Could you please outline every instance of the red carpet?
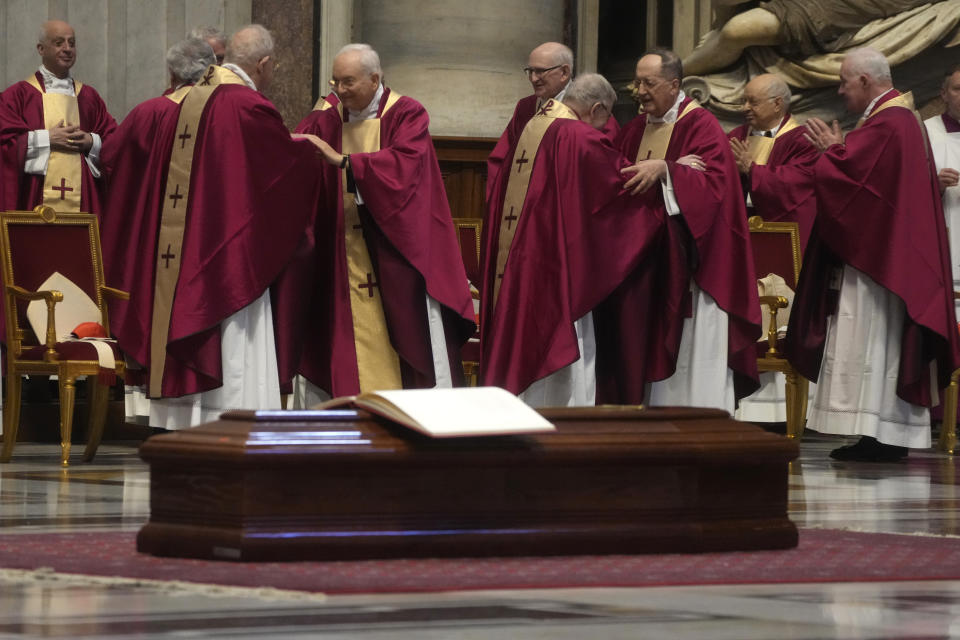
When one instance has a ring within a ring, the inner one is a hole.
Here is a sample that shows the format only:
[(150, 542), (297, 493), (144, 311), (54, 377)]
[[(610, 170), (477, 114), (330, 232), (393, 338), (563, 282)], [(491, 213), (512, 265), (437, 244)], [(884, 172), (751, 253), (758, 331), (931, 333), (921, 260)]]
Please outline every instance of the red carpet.
[(826, 530), (801, 530), (797, 549), (776, 551), (630, 556), (595, 556), (524, 558), (448, 559), (281, 563), (246, 563), (156, 558), (135, 552), (135, 533), (18, 534), (0, 536), (0, 568), (15, 569), (53, 568), (56, 572), (158, 580), (175, 580), (245, 587), (272, 587), (281, 589), (335, 593), (410, 592), (474, 589), (505, 589), (563, 587), (614, 587), (803, 582), (838, 582), (960, 579), (960, 539), (863, 533)]

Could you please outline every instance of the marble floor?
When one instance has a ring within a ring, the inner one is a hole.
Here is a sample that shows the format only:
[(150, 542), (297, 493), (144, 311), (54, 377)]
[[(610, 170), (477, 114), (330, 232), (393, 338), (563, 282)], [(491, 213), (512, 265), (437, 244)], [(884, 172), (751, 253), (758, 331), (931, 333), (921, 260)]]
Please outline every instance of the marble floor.
[[(416, 594), (299, 597), (242, 590), (213, 595), (155, 585), (111, 584), (83, 578), (61, 582), (0, 571), (0, 638), (370, 638), (427, 640), (437, 638), (621, 638), (741, 640), (811, 640), (818, 639), (927, 640), (960, 638), (960, 581), (892, 582), (448, 592)], [(906, 462), (891, 464), (838, 463), (829, 460), (826, 453), (842, 441), (808, 433), (790, 475), (790, 515), (800, 528), (839, 528), (878, 532), (960, 536), (960, 499), (957, 488), (957, 460), (932, 451), (913, 452)], [(11, 463), (0, 466), (0, 526), (3, 534), (137, 529), (148, 517), (149, 474), (132, 447), (103, 445), (93, 463), (59, 471), (57, 446), (19, 444)]]

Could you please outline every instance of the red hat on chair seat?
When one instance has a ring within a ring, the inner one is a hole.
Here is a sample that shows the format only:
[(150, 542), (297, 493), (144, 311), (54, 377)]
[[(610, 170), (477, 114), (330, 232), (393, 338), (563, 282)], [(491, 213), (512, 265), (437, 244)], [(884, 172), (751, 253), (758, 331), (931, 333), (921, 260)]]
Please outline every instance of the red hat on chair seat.
[(76, 338), (107, 338), (108, 336), (104, 327), (100, 324), (96, 322), (83, 322), (73, 329), (71, 335)]

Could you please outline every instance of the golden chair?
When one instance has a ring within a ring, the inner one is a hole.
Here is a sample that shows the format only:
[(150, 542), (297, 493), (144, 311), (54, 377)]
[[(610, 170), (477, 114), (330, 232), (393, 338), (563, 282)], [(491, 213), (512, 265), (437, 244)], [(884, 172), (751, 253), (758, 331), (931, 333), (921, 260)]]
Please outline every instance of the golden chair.
[[(90, 411), (88, 440), (83, 458), (86, 462), (93, 458), (102, 436), (106, 414), (110, 385), (100, 380), (101, 366), (93, 344), (74, 341), (61, 341), (57, 335), (55, 321), (56, 304), (63, 300), (63, 293), (55, 290), (37, 291), (38, 287), (56, 270), (78, 286), (95, 302), (100, 314), (100, 323), (110, 335), (105, 298), (129, 299), (129, 294), (104, 285), (98, 223), (94, 215), (58, 213), (50, 207), (39, 206), (33, 212), (15, 211), (0, 213), (0, 251), (2, 255), (3, 297), (7, 352), (6, 360), (7, 396), (4, 414), (3, 447), (0, 462), (9, 462), (16, 442), (21, 402), (21, 377), (25, 375), (58, 376), (60, 409), (61, 463), (65, 468), (69, 463), (76, 377), (88, 376)], [(41, 299), (46, 305), (46, 337), (42, 345), (27, 325), (27, 302)], [(115, 343), (111, 342), (116, 375), (122, 378), (126, 368)]]
[[(454, 218), (455, 227), (462, 258), (467, 276), (475, 290), (479, 290), (480, 276), (480, 250), (482, 227), (482, 218)], [(462, 362), (465, 378), (469, 386), (476, 386), (479, 374), (480, 349), (479, 344), (479, 322), (477, 332), (462, 348)], [(478, 299), (478, 293), (474, 292), (474, 299)]]
[[(759, 216), (749, 217), (750, 237), (755, 269), (758, 278), (774, 272), (781, 277), (791, 289), (796, 290), (801, 264), (801, 258), (798, 223), (792, 222), (766, 222)], [(800, 438), (804, 428), (808, 395), (808, 381), (797, 372), (778, 349), (778, 312), (788, 306), (788, 300), (781, 296), (760, 296), (760, 304), (767, 308), (770, 318), (766, 344), (758, 343), (758, 368), (760, 372), (782, 372), (785, 377), (787, 437)]]
[[(943, 411), (940, 434), (937, 448), (951, 455), (955, 452), (957, 441), (956, 427), (957, 417), (958, 393), (960, 389), (960, 368), (952, 373), (949, 386), (944, 392)], [(960, 292), (954, 291), (954, 300), (960, 300)]]

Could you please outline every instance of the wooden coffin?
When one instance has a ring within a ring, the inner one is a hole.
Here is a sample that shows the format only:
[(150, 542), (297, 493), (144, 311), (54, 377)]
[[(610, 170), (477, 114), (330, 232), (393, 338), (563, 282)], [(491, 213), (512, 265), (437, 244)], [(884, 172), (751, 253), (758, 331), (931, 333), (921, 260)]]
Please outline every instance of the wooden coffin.
[(797, 530), (787, 515), (788, 463), (798, 455), (797, 443), (729, 418), (724, 411), (697, 409), (642, 409), (634, 406), (542, 410), (559, 430), (548, 435), (431, 439), (359, 411), (236, 411), (223, 414), (221, 420), (191, 429), (149, 438), (139, 451), (151, 469), (151, 516), (137, 538), (138, 551), (163, 556), (257, 560), (325, 560), (402, 557), (690, 552), (787, 548), (797, 545)]

